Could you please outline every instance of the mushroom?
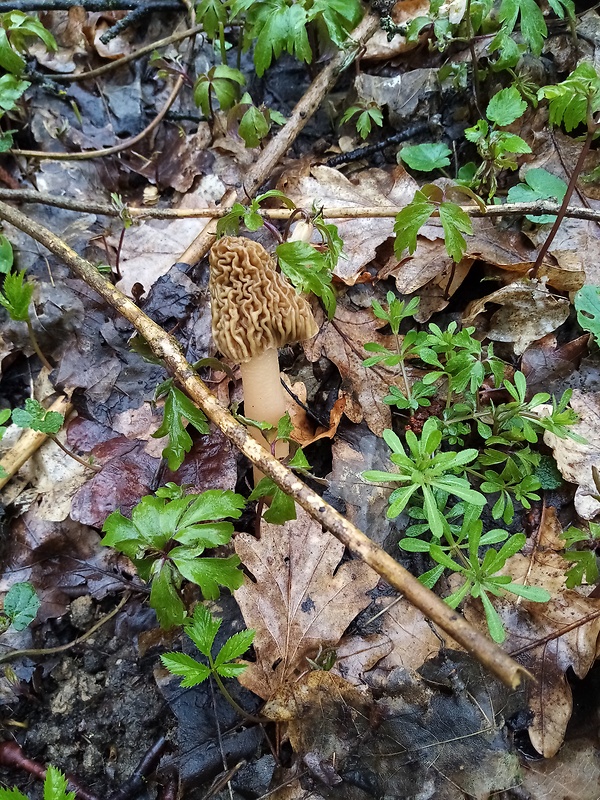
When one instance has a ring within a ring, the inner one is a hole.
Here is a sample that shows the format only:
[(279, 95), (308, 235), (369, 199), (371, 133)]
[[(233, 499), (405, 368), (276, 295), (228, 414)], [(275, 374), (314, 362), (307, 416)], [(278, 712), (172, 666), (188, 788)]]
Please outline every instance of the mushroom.
[[(287, 344), (309, 339), (319, 331), (308, 301), (294, 289), (280, 273), (276, 272), (272, 258), (260, 244), (244, 237), (224, 236), (214, 244), (210, 252), (210, 287), (213, 337), (220, 352), (227, 358), (240, 365), (244, 397), (244, 416), (276, 426), (279, 420), (286, 412), (285, 394), (281, 383), (277, 349)], [(289, 454), (288, 442), (277, 442), (275, 452), (276, 457), (282, 458)], [(251, 435), (265, 447), (271, 449), (259, 430), (252, 428)]]

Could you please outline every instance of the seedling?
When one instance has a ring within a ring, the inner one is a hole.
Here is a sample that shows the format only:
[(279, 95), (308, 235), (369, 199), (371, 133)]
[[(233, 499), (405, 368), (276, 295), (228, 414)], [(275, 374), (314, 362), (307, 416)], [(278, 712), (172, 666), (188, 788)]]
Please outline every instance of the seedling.
[(51, 372), (53, 368), (42, 352), (32, 325), (30, 314), (30, 306), (34, 288), (34, 283), (24, 281), (26, 270), (18, 272), (10, 272), (5, 275), (2, 292), (0, 290), (0, 303), (6, 310), (13, 321), (24, 322), (27, 326), (29, 336), (32, 347), (47, 370)]
[(74, 453), (59, 440), (56, 435), (64, 423), (64, 416), (58, 412), (47, 410), (36, 400), (28, 397), (25, 402), (25, 407), (14, 409), (12, 413), (12, 422), (20, 428), (27, 429), (44, 433), (68, 456), (89, 469), (98, 471), (102, 468), (83, 459)]
[(169, 442), (162, 452), (163, 458), (166, 458), (170, 471), (176, 471), (182, 464), (186, 455), (191, 449), (193, 442), (182, 421), (187, 420), (200, 434), (209, 434), (208, 420), (202, 411), (182, 392), (174, 386), (172, 379), (169, 379), (158, 387), (155, 393), (156, 399), (166, 395), (162, 424), (152, 436), (156, 438), (169, 437)]
[(4, 632), (11, 626), (16, 631), (22, 631), (32, 623), (41, 604), (33, 585), (27, 582), (20, 582), (12, 585), (5, 596), (2, 612), (0, 614), (0, 633)]
[(232, 108), (238, 99), (239, 95), (239, 87), (245, 83), (245, 78), (239, 70), (231, 68), (225, 64), (213, 66), (206, 74), (199, 76), (194, 85), (194, 100), (205, 116), (210, 118), (214, 123), (214, 108), (213, 103), (215, 98), (221, 110), (226, 111)]
[(230, 541), (234, 529), (232, 523), (224, 520), (228, 518), (238, 519), (246, 501), (242, 496), (228, 490), (209, 490), (201, 494), (184, 494), (184, 489), (173, 484), (168, 484), (153, 495), (144, 496), (133, 510), (129, 520), (118, 511), (111, 513), (104, 523), (102, 544), (113, 547), (126, 555), (133, 561), (142, 580), (151, 582), (150, 605), (155, 609), (160, 625), (166, 629), (183, 624), (187, 613), (181, 594), (184, 579), (199, 586), (205, 598), (213, 600), (219, 598), (219, 585), (234, 590), (243, 584), (243, 574), (239, 568), (240, 561), (237, 556), (214, 558), (200, 557), (205, 550), (226, 544)]
[(408, 145), (403, 147), (398, 153), (398, 161), (402, 161), (408, 165), (411, 169), (424, 172), (431, 172), (435, 170), (441, 170), (445, 173), (445, 167), (450, 166), (450, 162), (451, 150), (443, 143), (440, 142), (436, 143), (425, 143), (417, 145)]
[[(568, 590), (581, 585), (585, 582), (589, 585), (593, 585), (597, 583), (600, 577), (596, 552), (600, 535), (600, 524), (589, 522), (589, 532), (572, 526), (565, 531), (561, 535), (565, 542), (565, 547), (570, 549), (563, 553), (563, 559), (574, 563), (566, 574), (565, 586)], [(576, 549), (574, 545), (586, 544), (586, 549)]]
[(585, 331), (589, 331), (593, 336), (597, 344), (600, 344), (600, 288), (595, 286), (585, 285), (579, 290), (575, 296), (574, 303), (577, 314), (577, 319), (578, 323)]
[(227, 127), (229, 132), (236, 132), (241, 137), (248, 148), (258, 147), (263, 139), (269, 134), (273, 124), (282, 125), (286, 124), (286, 118), (280, 113), (264, 106), (258, 107), (253, 103), (249, 93), (245, 93), (237, 104), (232, 107), (227, 118)]
[[(76, 796), (75, 791), (67, 791), (68, 782), (64, 774), (55, 767), (51, 765), (47, 768), (44, 784), (44, 800), (75, 800)], [(28, 797), (19, 791), (16, 787), (9, 789), (0, 787), (0, 800), (28, 800)]]
[(184, 623), (184, 631), (209, 663), (205, 664), (183, 653), (172, 652), (161, 655), (161, 660), (166, 669), (171, 673), (182, 677), (181, 686), (186, 689), (200, 684), (212, 676), (223, 695), (233, 708), (244, 717), (249, 716), (231, 696), (222, 679), (238, 677), (248, 665), (235, 661), (249, 649), (254, 639), (255, 631), (251, 630), (240, 631), (229, 638), (214, 657), (212, 653), (215, 639), (222, 621), (213, 617), (204, 605), (198, 603), (194, 610), (192, 618)]
[(365, 140), (371, 132), (373, 125), (380, 127), (383, 125), (383, 113), (376, 103), (372, 102), (370, 103), (354, 105), (345, 111), (340, 120), (341, 125), (356, 117), (355, 124), (356, 130), (362, 139)]

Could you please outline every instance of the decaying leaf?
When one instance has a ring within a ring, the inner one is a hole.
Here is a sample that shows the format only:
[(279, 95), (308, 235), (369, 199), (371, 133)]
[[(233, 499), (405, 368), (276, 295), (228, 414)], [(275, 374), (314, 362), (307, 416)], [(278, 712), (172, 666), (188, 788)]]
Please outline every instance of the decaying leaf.
[(255, 581), (248, 580), (234, 593), (247, 626), (257, 632), (254, 641), (256, 659), (240, 677), (241, 683), (263, 698), (270, 698), (281, 685), (308, 667), (306, 656), (314, 659), (321, 647), (335, 647), (353, 618), (370, 603), (368, 592), (379, 582), (376, 573), (360, 561), (349, 561), (338, 567), (345, 547), (326, 532), (301, 509), (297, 507), (297, 519), (282, 526), (262, 523), (260, 541), (246, 534), (237, 535), (234, 549)]
[(487, 336), (493, 341), (512, 342), (516, 354), (521, 354), (533, 342), (558, 328), (568, 318), (570, 307), (568, 299), (552, 294), (543, 283), (531, 280), (521, 280), (507, 285), (479, 300), (473, 302), (467, 308), (463, 320), (464, 324), (471, 324), (478, 315), (484, 312), (488, 303), (498, 304), (502, 307), (492, 315)]
[(585, 520), (593, 519), (600, 511), (600, 502), (593, 496), (599, 493), (593, 479), (592, 467), (600, 468), (600, 393), (584, 392), (574, 389), (570, 404), (581, 419), (572, 427), (573, 431), (585, 439), (586, 443), (575, 442), (570, 439), (561, 439), (547, 430), (544, 434), (544, 442), (551, 448), (559, 470), (565, 480), (578, 485), (575, 497), (575, 507), (578, 514)]
[[(536, 603), (517, 598), (494, 598), (493, 602), (501, 617), (507, 632), (505, 649), (537, 677), (528, 683), (528, 704), (534, 715), (529, 731), (532, 744), (546, 758), (552, 758), (561, 746), (572, 710), (572, 696), (566, 673), (570, 668), (580, 679), (585, 676), (593, 664), (596, 657), (600, 633), (600, 599), (586, 597), (587, 586), (580, 592), (564, 588), (565, 573), (569, 566), (558, 551), (564, 545), (559, 538), (561, 527), (553, 508), (545, 508), (542, 517), (537, 542), (529, 555), (517, 554), (507, 561), (502, 571), (518, 583), (546, 588), (553, 596), (548, 603)], [(481, 605), (471, 600), (466, 604), (465, 615), (472, 621), (481, 620)]]
[[(286, 395), (286, 406), (293, 425), (292, 439), (301, 447), (305, 447), (323, 438), (333, 439), (337, 430), (346, 405), (346, 400), (343, 396), (336, 401), (331, 411), (327, 425), (319, 425), (290, 395)], [(301, 382), (297, 382), (289, 387), (296, 397), (306, 406), (307, 400), (307, 392), (306, 385)], [(282, 380), (289, 383), (286, 375), (282, 375)]]

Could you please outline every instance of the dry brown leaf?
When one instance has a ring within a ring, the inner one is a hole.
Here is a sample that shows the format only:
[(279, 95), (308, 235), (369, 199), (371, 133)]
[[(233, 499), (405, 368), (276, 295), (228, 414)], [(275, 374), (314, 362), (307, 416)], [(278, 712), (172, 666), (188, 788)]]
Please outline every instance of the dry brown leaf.
[(464, 324), (471, 324), (478, 315), (484, 312), (488, 303), (500, 304), (501, 308), (492, 315), (487, 337), (493, 341), (512, 342), (516, 354), (521, 354), (533, 342), (558, 328), (569, 317), (570, 305), (568, 299), (554, 295), (541, 283), (534, 281), (522, 280), (510, 284), (472, 303), (466, 308), (463, 320)]
[(578, 800), (598, 800), (600, 780), (600, 752), (595, 734), (587, 738), (579, 738), (566, 742), (557, 755), (548, 760), (528, 761), (524, 765), (522, 786), (533, 800), (568, 800), (572, 798)]
[[(367, 369), (361, 362), (370, 355), (364, 348), (364, 342), (375, 342), (394, 349), (395, 343), (392, 337), (379, 335), (378, 330), (384, 323), (376, 318), (371, 309), (357, 309), (343, 296), (338, 302), (334, 318), (330, 320), (319, 318), (320, 330), (316, 337), (304, 345), (307, 358), (314, 363), (323, 355), (336, 364), (342, 377), (341, 395), (346, 398), (344, 413), (354, 424), (364, 420), (375, 434), (380, 436), (383, 430), (391, 424), (391, 408), (382, 402), (382, 397), (388, 394), (390, 384), (402, 387), (402, 376), (379, 365)], [(410, 378), (414, 377), (414, 371), (410, 366), (407, 370)]]
[(565, 480), (578, 485), (575, 497), (575, 507), (579, 516), (586, 520), (593, 519), (600, 511), (600, 502), (591, 495), (599, 494), (593, 479), (592, 466), (600, 467), (600, 393), (584, 392), (574, 389), (569, 405), (578, 413), (580, 419), (571, 429), (586, 440), (585, 444), (568, 439), (561, 439), (547, 430), (544, 434), (544, 442), (551, 448), (559, 470)]
[(437, 70), (429, 68), (419, 68), (387, 76), (373, 75), (361, 71), (355, 80), (355, 89), (360, 101), (365, 103), (374, 102), (379, 107), (387, 106), (390, 124), (394, 127), (398, 128), (416, 115), (421, 106), (426, 103), (431, 94), (438, 91), (437, 76)]
[[(370, 38), (366, 45), (365, 60), (376, 60), (389, 59), (420, 46), (418, 41), (407, 43), (406, 37), (396, 34), (390, 41), (386, 31), (380, 29)], [(428, 14), (430, 5), (429, 0), (398, 0), (390, 11), (390, 15), (395, 24), (407, 23), (419, 16), (424, 16)]]
[(382, 633), (378, 633), (365, 636), (351, 635), (343, 637), (335, 650), (336, 660), (331, 672), (356, 686), (364, 685), (363, 674), (372, 669), (378, 662), (392, 651), (394, 645), (388, 636)]
[[(292, 439), (303, 448), (323, 438), (333, 439), (336, 433), (346, 405), (346, 400), (343, 396), (336, 401), (330, 413), (328, 427), (317, 425), (314, 420), (290, 395), (286, 393), (286, 407), (293, 425)], [(289, 385), (291, 390), (298, 399), (306, 406), (307, 402), (307, 392), (306, 385), (300, 381), (291, 385), (288, 376), (282, 373), (282, 380)]]
[[(546, 588), (553, 596), (548, 603), (538, 603), (507, 597), (492, 599), (503, 621), (507, 634), (505, 649), (516, 657), (537, 679), (528, 684), (528, 703), (535, 716), (529, 730), (532, 745), (547, 758), (554, 756), (561, 746), (572, 710), (572, 696), (566, 673), (571, 668), (580, 679), (584, 677), (594, 663), (600, 634), (600, 599), (589, 598), (578, 591), (564, 589), (565, 572), (569, 565), (558, 552), (563, 544), (559, 538), (561, 527), (554, 508), (544, 508), (537, 541), (529, 555), (517, 554), (507, 561), (502, 572), (518, 583)], [(465, 615), (473, 622), (482, 620), (481, 603), (471, 600), (465, 606)]]
[(254, 642), (257, 663), (251, 663), (239, 679), (242, 684), (263, 698), (270, 698), (280, 686), (307, 667), (306, 657), (315, 657), (320, 647), (335, 647), (353, 618), (370, 603), (367, 593), (378, 583), (378, 575), (361, 561), (349, 561), (338, 567), (345, 547), (297, 507), (297, 519), (281, 526), (262, 523), (260, 541), (246, 534), (237, 535), (235, 542), (235, 550), (256, 582), (248, 580), (235, 594), (247, 627), (256, 630)]
[[(402, 167), (397, 167), (390, 173), (377, 169), (364, 170), (353, 182), (337, 170), (324, 166), (312, 167), (310, 176), (289, 171), (282, 176), (277, 186), (298, 205), (309, 209), (314, 205), (354, 207), (379, 206), (403, 206), (412, 200), (418, 184)], [(393, 235), (394, 218), (360, 218), (335, 220), (339, 233), (343, 240), (346, 259), (340, 259), (334, 274), (350, 286), (354, 284), (365, 266), (375, 258), (376, 248)], [(421, 233), (426, 236), (428, 228), (423, 228)]]
[[(393, 650), (377, 665), (377, 670), (390, 671), (398, 667), (413, 672), (420, 668), (425, 661), (438, 653), (442, 641), (435, 635), (434, 631), (421, 611), (403, 598), (395, 603), (390, 597), (379, 598), (374, 610), (375, 614), (379, 605), (383, 609), (389, 607), (382, 615), (381, 633), (386, 634), (393, 643)], [(456, 647), (454, 641), (446, 638), (446, 647)]]
[(419, 236), (417, 240), (417, 249), (413, 255), (400, 261), (393, 254), (378, 274), (378, 278), (382, 280), (392, 276), (395, 280), (397, 289), (402, 294), (412, 294), (443, 273), (447, 272), (454, 265), (454, 261), (447, 255), (440, 227), (440, 238), (432, 240)]

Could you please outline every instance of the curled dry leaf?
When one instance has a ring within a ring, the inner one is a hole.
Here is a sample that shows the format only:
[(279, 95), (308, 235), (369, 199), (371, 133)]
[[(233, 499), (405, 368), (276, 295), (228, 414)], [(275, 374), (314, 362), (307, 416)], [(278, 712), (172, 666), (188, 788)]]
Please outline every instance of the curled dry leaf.
[(600, 512), (600, 502), (593, 496), (599, 493), (593, 479), (592, 467), (600, 468), (600, 393), (583, 392), (575, 389), (571, 398), (570, 405), (578, 414), (581, 419), (572, 427), (573, 431), (585, 439), (585, 443), (575, 442), (570, 439), (561, 439), (547, 430), (544, 434), (544, 442), (551, 448), (559, 470), (564, 479), (578, 486), (575, 497), (575, 508), (580, 517), (587, 520), (592, 519)]
[(247, 626), (256, 631), (254, 642), (256, 662), (250, 664), (240, 678), (242, 684), (263, 698), (270, 698), (282, 685), (307, 668), (306, 656), (315, 658), (320, 647), (335, 647), (353, 618), (369, 604), (368, 592), (378, 583), (378, 575), (362, 562), (351, 560), (338, 567), (345, 547), (326, 532), (301, 509), (297, 507), (297, 519), (281, 526), (262, 523), (260, 541), (244, 533), (235, 538), (235, 550), (254, 580), (248, 580), (234, 593)]
[[(286, 398), (286, 407), (293, 424), (292, 439), (303, 448), (323, 438), (333, 439), (336, 433), (346, 405), (346, 400), (343, 396), (336, 401), (330, 413), (328, 426), (320, 425), (287, 393)], [(289, 387), (293, 394), (307, 407), (307, 392), (306, 385), (301, 382), (297, 382)], [(289, 386), (290, 382), (285, 374), (282, 374), (282, 380)]]
[[(562, 743), (572, 711), (572, 696), (566, 673), (570, 668), (580, 679), (585, 676), (593, 664), (597, 654), (600, 631), (600, 599), (587, 597), (581, 592), (564, 589), (565, 572), (569, 565), (562, 557), (559, 551), (563, 544), (559, 538), (562, 529), (553, 508), (544, 508), (537, 540), (529, 555), (517, 554), (507, 561), (502, 572), (510, 576), (517, 583), (546, 588), (553, 596), (548, 603), (536, 603), (517, 598), (491, 598), (503, 621), (507, 634), (504, 648), (537, 677), (528, 684), (528, 703), (535, 716), (529, 730), (532, 745), (545, 757), (550, 759), (557, 753)], [(464, 613), (472, 622), (483, 625), (481, 603), (469, 600)]]
[(543, 283), (531, 280), (522, 280), (510, 284), (470, 304), (467, 308), (463, 320), (464, 324), (472, 324), (477, 316), (485, 311), (488, 303), (498, 304), (502, 307), (492, 315), (487, 337), (493, 341), (512, 342), (516, 354), (521, 354), (533, 342), (558, 328), (568, 318), (570, 307), (568, 299), (552, 294)]

